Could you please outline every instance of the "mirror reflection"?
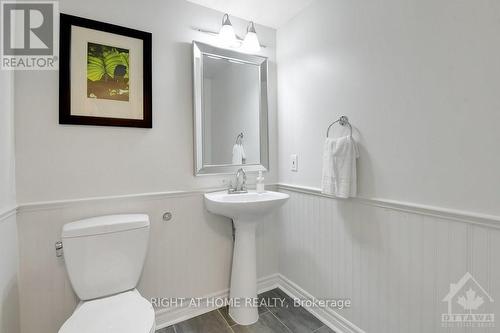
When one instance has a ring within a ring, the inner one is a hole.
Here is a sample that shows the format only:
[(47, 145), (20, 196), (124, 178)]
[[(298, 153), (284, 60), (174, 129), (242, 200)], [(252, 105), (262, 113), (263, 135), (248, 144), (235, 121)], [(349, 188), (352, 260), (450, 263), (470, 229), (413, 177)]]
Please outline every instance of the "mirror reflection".
[(260, 163), (259, 120), (260, 88), (259, 67), (253, 64), (207, 55), (203, 55), (203, 105), (204, 109), (203, 136), (204, 151), (203, 158), (203, 165), (224, 165), (228, 164), (239, 165)]
[(195, 147), (195, 174), (232, 173), (244, 166), (246, 171), (268, 170), (267, 72), (267, 58), (230, 51), (194, 41), (193, 46), (194, 84)]

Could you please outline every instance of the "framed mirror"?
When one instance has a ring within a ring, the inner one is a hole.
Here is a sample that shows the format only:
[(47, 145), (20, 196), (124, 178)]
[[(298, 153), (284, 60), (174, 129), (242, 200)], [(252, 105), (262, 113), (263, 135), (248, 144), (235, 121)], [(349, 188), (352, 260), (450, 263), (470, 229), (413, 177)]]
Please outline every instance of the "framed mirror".
[(195, 175), (211, 174), (232, 173), (243, 167), (246, 172), (257, 171), (261, 170), (265, 171), (269, 169), (267, 76), (268, 64), (267, 58), (215, 47), (210, 45), (194, 41), (193, 46), (193, 69), (194, 95)]

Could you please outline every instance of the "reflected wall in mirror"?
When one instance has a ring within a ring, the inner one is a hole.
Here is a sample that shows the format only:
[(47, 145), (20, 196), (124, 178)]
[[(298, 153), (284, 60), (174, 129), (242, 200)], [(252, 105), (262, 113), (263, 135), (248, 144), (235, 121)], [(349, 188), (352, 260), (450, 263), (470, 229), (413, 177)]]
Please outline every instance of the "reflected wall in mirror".
[(203, 165), (252, 164), (260, 164), (259, 143), (259, 120), (258, 113), (260, 101), (259, 66), (208, 55), (203, 55), (203, 94), (204, 98), (203, 147), (204, 152), (203, 159)]
[(195, 149), (195, 174), (231, 173), (243, 166), (246, 171), (268, 170), (267, 82), (267, 58), (240, 53), (230, 50), (222, 49), (198, 42), (193, 42), (194, 87)]

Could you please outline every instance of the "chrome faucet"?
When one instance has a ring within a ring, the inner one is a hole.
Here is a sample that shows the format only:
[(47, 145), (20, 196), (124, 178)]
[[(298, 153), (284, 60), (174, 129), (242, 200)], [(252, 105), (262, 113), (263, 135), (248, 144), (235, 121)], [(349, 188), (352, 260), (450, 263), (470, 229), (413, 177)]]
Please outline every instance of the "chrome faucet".
[(245, 171), (241, 168), (237, 170), (236, 175), (235, 185), (233, 188), (231, 184), (228, 190), (229, 195), (230, 194), (247, 193), (247, 184), (246, 186), (247, 177)]

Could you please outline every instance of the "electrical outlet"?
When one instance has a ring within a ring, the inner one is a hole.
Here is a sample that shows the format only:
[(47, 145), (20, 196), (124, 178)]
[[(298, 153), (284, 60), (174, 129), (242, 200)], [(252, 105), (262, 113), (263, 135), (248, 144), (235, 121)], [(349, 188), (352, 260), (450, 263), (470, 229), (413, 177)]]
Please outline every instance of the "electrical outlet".
[(290, 170), (296, 172), (298, 171), (298, 159), (297, 154), (292, 154), (290, 157)]

